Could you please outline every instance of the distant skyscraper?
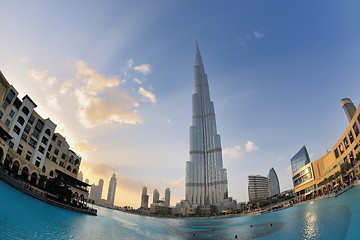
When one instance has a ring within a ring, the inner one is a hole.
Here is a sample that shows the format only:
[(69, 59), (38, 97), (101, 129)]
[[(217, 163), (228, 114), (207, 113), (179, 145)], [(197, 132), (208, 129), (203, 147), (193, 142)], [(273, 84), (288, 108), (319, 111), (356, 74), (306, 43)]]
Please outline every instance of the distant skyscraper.
[(116, 188), (116, 177), (115, 173), (114, 173), (111, 178), (110, 182), (109, 183), (108, 193), (107, 200), (109, 202), (113, 205), (114, 205), (115, 194)]
[(94, 200), (95, 199), (101, 199), (102, 197), (102, 193), (104, 181), (103, 179), (100, 179), (98, 185), (92, 184), (91, 187), (90, 198)]
[(268, 174), (269, 183), (270, 187), (270, 192), (271, 196), (278, 195), (280, 195), (280, 190), (279, 181), (276, 173), (274, 169), (275, 168), (271, 168)]
[(227, 170), (223, 168), (222, 153), (220, 137), (217, 133), (216, 126), (214, 106), (210, 99), (209, 87), (207, 78), (197, 42), (196, 42), (196, 56), (194, 70), (194, 76), (195, 92), (192, 96), (192, 125), (190, 128), (190, 158), (186, 165), (186, 200), (192, 205), (222, 205), (228, 197)]
[(142, 190), (141, 203), (141, 208), (146, 209), (148, 209), (148, 205), (149, 195), (147, 195), (147, 188), (144, 186)]
[(168, 207), (170, 206), (170, 188), (166, 188), (165, 191), (165, 198), (164, 205)]
[(83, 174), (81, 170), (78, 174), (77, 178), (78, 180), (83, 181)]
[(258, 175), (252, 175), (248, 176), (248, 189), (249, 201), (259, 201), (267, 199), (270, 195), (269, 179), (266, 177)]
[(157, 189), (155, 189), (153, 193), (153, 203), (158, 203), (159, 201), (159, 197), (160, 197), (159, 193)]
[(351, 121), (356, 111), (356, 108), (352, 101), (348, 98), (345, 98), (341, 100), (341, 104), (348, 118), (349, 122)]
[(309, 163), (310, 163), (310, 159), (306, 148), (304, 145), (299, 151), (299, 152), (296, 153), (291, 160), (292, 173), (294, 174), (297, 170)]

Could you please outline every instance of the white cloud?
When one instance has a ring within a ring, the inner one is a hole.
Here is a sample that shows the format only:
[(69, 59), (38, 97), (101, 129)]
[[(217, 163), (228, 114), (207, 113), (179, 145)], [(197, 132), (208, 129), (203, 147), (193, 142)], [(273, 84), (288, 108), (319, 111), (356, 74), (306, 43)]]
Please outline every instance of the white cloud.
[(128, 68), (132, 69), (134, 60), (133, 59), (129, 59), (127, 63)]
[(48, 71), (38, 71), (33, 69), (28, 71), (28, 77), (33, 79), (38, 82), (42, 81), (47, 77), (48, 73)]
[(149, 99), (151, 102), (156, 103), (157, 99), (156, 101), (156, 96), (152, 93), (151, 92), (146, 90), (141, 87), (140, 87), (138, 91), (139, 93), (140, 94), (145, 97)]
[(48, 106), (54, 108), (58, 110), (61, 110), (61, 108), (58, 103), (57, 96), (56, 94), (48, 94), (47, 96), (46, 94), (46, 99)]
[(264, 34), (259, 31), (255, 30), (253, 33), (255, 38), (258, 39), (260, 39), (264, 37)]
[(61, 95), (65, 95), (71, 87), (73, 83), (74, 82), (70, 79), (71, 80), (68, 80), (62, 83), (62, 84), (60, 88), (59, 92)]
[(179, 178), (181, 179), (173, 180), (171, 181), (171, 185), (174, 187), (181, 187), (185, 186), (185, 178)]
[(75, 94), (78, 100), (79, 106), (79, 121), (86, 127), (95, 127), (104, 124), (108, 124), (116, 122), (122, 124), (136, 124), (141, 123), (141, 120), (136, 109), (139, 105), (126, 90), (117, 88), (123, 81), (116, 77), (109, 78), (88, 67), (86, 62), (82, 61), (75, 62), (76, 78), (81, 80), (85, 84), (76, 90)]
[(142, 84), (143, 83), (140, 79), (136, 78), (134, 78), (133, 81), (139, 84)]
[(86, 140), (85, 140), (78, 142), (74, 143), (72, 147), (75, 151), (84, 152), (89, 151), (93, 151), (97, 150), (97, 148), (91, 144), (91, 143)]
[(224, 156), (229, 158), (232, 159), (238, 159), (243, 155), (243, 151), (241, 150), (241, 146), (239, 145), (237, 145), (231, 148), (226, 148), (222, 150), (222, 152)]
[(146, 74), (150, 73), (151, 71), (151, 65), (147, 64), (142, 64), (138, 66), (136, 66), (132, 69), (134, 69), (141, 72), (141, 73)]
[(251, 152), (256, 150), (259, 148), (251, 141), (247, 141), (245, 145), (245, 148), (247, 152)]

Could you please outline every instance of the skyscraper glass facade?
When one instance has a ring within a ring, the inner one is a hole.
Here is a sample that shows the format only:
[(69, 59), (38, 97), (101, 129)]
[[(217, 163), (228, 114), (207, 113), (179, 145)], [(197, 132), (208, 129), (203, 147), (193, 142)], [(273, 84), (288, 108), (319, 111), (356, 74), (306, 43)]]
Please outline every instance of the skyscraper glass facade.
[(294, 174), (294, 173), (302, 167), (309, 163), (310, 163), (310, 159), (306, 148), (304, 145), (293, 157), (291, 160), (292, 173)]

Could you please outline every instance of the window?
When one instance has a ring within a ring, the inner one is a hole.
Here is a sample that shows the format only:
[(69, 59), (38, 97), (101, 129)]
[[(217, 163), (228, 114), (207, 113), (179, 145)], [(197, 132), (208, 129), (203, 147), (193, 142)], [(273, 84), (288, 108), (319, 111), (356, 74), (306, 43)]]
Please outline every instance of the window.
[(22, 103), (20, 99), (16, 98), (13, 104), (16, 109), (19, 109), (21, 107)]
[(51, 134), (51, 133), (50, 129), (46, 129), (45, 132), (49, 137)]
[(48, 140), (44, 135), (41, 142), (45, 144), (46, 146), (48, 144)]
[(335, 157), (338, 158), (339, 157), (339, 153), (337, 147), (334, 151)]
[(6, 119), (5, 125), (8, 126), (10, 126), (11, 121), (8, 119)]
[(50, 152), (47, 152), (46, 154), (46, 158), (50, 159)]
[(353, 143), (354, 140), (353, 135), (351, 129), (348, 133), (348, 138), (349, 136), (350, 143)]
[(19, 116), (17, 120), (18, 124), (19, 122), (21, 126), (22, 124), (22, 127), (25, 121), (23, 117)]
[(3, 114), (3, 113), (0, 109), (0, 120), (2, 118)]
[(37, 143), (36, 141), (31, 138), (30, 139), (28, 143), (28, 144), (34, 148), (35, 148), (35, 147)]
[(2, 107), (5, 111), (8, 105), (7, 101), (6, 103), (5, 101), (2, 106)]
[(63, 160), (62, 162), (61, 160), (59, 164), (61, 167), (65, 167)]
[(31, 151), (27, 151), (27, 153), (25, 159), (29, 161), (30, 161), (32, 153)]
[(30, 124), (34, 124), (33, 123), (35, 119), (36, 118), (32, 115), (31, 115), (28, 121)]
[(44, 154), (45, 150), (45, 148), (44, 147), (40, 145), (38, 149), (39, 152), (43, 154)]
[(35, 164), (38, 168), (40, 166), (40, 162), (38, 161), (37, 160)]
[(39, 137), (39, 132), (35, 130), (34, 130), (32, 134), (32, 135), (38, 139)]
[(54, 155), (51, 160), (56, 163), (57, 161), (57, 159)]
[(9, 143), (9, 147), (12, 148), (14, 147), (14, 144), (11, 140)]
[(38, 120), (36, 124), (35, 129), (36, 129), (40, 132), (42, 129), (44, 125), (44, 123), (40, 120)]
[(61, 157), (64, 161), (66, 157), (67, 156), (63, 153)]
[(31, 127), (28, 123), (25, 127), (24, 132), (29, 133), (31, 128)]
[(356, 137), (357, 135), (358, 137), (359, 131), (356, 121), (353, 126), (353, 130), (354, 130)]
[(53, 177), (54, 173), (53, 171), (50, 171), (49, 175), (52, 177)]
[(28, 108), (24, 106), (22, 109), (22, 112), (27, 116), (29, 113), (29, 109)]
[(56, 156), (57, 154), (58, 156), (59, 150), (59, 149), (55, 148), (54, 152)]
[(55, 141), (57, 137), (55, 134), (52, 136), (52, 140)]
[(20, 156), (22, 153), (23, 147), (20, 143), (17, 150), (17, 152)]
[(27, 140), (27, 136), (24, 132), (21, 137), (26, 143)]
[(12, 118), (14, 115), (15, 113), (12, 109), (9, 114), (10, 117)]
[(48, 148), (48, 151), (51, 151), (52, 147), (52, 144), (50, 144)]
[(11, 103), (11, 102), (15, 96), (15, 92), (11, 89), (8, 93), (6, 98), (6, 102)]
[(14, 133), (15, 132), (18, 136), (20, 132), (21, 131), (19, 127), (16, 125), (15, 125), (13, 129)]
[(57, 145), (58, 146), (60, 147), (62, 143), (60, 140), (58, 140)]
[(345, 137), (343, 140), (343, 142), (345, 146), (346, 150), (349, 146), (349, 144), (347, 138)]

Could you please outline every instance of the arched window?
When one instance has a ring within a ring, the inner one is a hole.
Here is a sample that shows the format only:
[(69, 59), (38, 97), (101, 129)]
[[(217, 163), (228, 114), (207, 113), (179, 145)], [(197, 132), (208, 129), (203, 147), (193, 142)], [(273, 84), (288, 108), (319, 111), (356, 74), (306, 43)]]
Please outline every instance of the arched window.
[(75, 169), (73, 169), (72, 173), (77, 174), (77, 170)]
[(22, 109), (22, 112), (26, 115), (30, 114), (29, 113), (29, 110), (25, 105)]
[(45, 165), (44, 167), (43, 165), (42, 172), (45, 173), (46, 169)]
[(50, 129), (46, 129), (45, 133), (49, 136), (51, 135), (51, 133)]
[(75, 161), (75, 165), (79, 164), (80, 160), (79, 162), (79, 159), (76, 159)]
[(50, 171), (49, 176), (53, 177), (54, 173), (53, 171)]
[(23, 125), (25, 121), (23, 117), (19, 116), (17, 120), (17, 122), (18, 122), (22, 125)]
[(69, 171), (71, 171), (71, 166), (69, 165), (66, 169)]

